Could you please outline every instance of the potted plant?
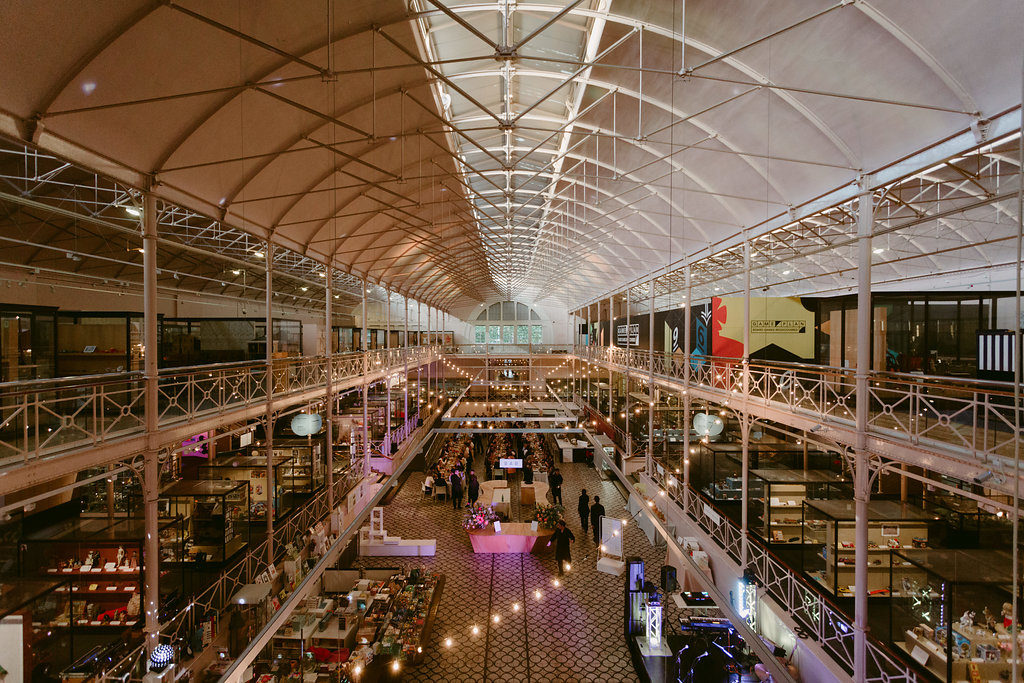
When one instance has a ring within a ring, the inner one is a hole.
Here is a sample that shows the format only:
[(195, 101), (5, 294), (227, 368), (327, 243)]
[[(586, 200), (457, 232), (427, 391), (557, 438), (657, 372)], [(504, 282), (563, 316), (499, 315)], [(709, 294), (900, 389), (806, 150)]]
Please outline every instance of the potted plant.
[(498, 515), (494, 511), (490, 506), (474, 503), (467, 508), (463, 522), (463, 528), (470, 532), (485, 529), (499, 519)]
[(538, 504), (535, 509), (533, 519), (537, 521), (539, 526), (546, 529), (554, 529), (558, 521), (564, 518), (564, 508), (560, 505), (548, 505)]

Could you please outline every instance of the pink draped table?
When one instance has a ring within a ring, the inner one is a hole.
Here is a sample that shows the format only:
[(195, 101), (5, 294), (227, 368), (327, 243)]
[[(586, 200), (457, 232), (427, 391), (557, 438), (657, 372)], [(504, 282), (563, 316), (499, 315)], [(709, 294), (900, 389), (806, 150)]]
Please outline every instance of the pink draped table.
[(475, 553), (527, 553), (544, 549), (549, 538), (553, 535), (553, 530), (541, 528), (533, 532), (529, 523), (501, 523), (501, 534), (495, 533), (493, 526), (483, 530), (472, 530), (468, 532), (473, 549)]

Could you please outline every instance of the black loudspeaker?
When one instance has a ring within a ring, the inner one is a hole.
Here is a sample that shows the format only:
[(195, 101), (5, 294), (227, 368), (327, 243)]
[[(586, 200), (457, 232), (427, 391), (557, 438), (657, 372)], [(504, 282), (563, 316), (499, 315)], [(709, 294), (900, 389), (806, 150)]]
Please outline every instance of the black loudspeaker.
[(677, 571), (675, 567), (668, 565), (661, 566), (661, 586), (663, 591), (667, 594), (674, 592), (678, 589), (677, 575)]
[(585, 323), (581, 323), (579, 327), (579, 332), (582, 336), (587, 334), (587, 324)]

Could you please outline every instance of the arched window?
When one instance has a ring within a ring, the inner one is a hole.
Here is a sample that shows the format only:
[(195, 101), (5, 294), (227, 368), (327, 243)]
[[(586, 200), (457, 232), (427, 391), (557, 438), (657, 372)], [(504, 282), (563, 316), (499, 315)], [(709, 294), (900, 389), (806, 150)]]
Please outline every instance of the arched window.
[(544, 327), (540, 324), (541, 318), (534, 309), (520, 302), (512, 301), (500, 301), (483, 308), (477, 317), (474, 329), (474, 342), (481, 344), (542, 344), (544, 339)]

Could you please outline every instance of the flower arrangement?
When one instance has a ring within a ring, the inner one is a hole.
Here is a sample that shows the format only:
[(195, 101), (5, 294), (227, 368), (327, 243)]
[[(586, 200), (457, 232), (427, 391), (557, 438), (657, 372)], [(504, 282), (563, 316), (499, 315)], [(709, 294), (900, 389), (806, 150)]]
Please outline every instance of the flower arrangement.
[(540, 526), (546, 529), (554, 529), (558, 521), (564, 518), (564, 508), (560, 505), (537, 505), (534, 514), (533, 519), (538, 522)]
[(479, 503), (474, 503), (467, 508), (463, 523), (463, 528), (470, 531), (484, 529), (500, 518), (498, 516), (490, 506), (483, 505)]

